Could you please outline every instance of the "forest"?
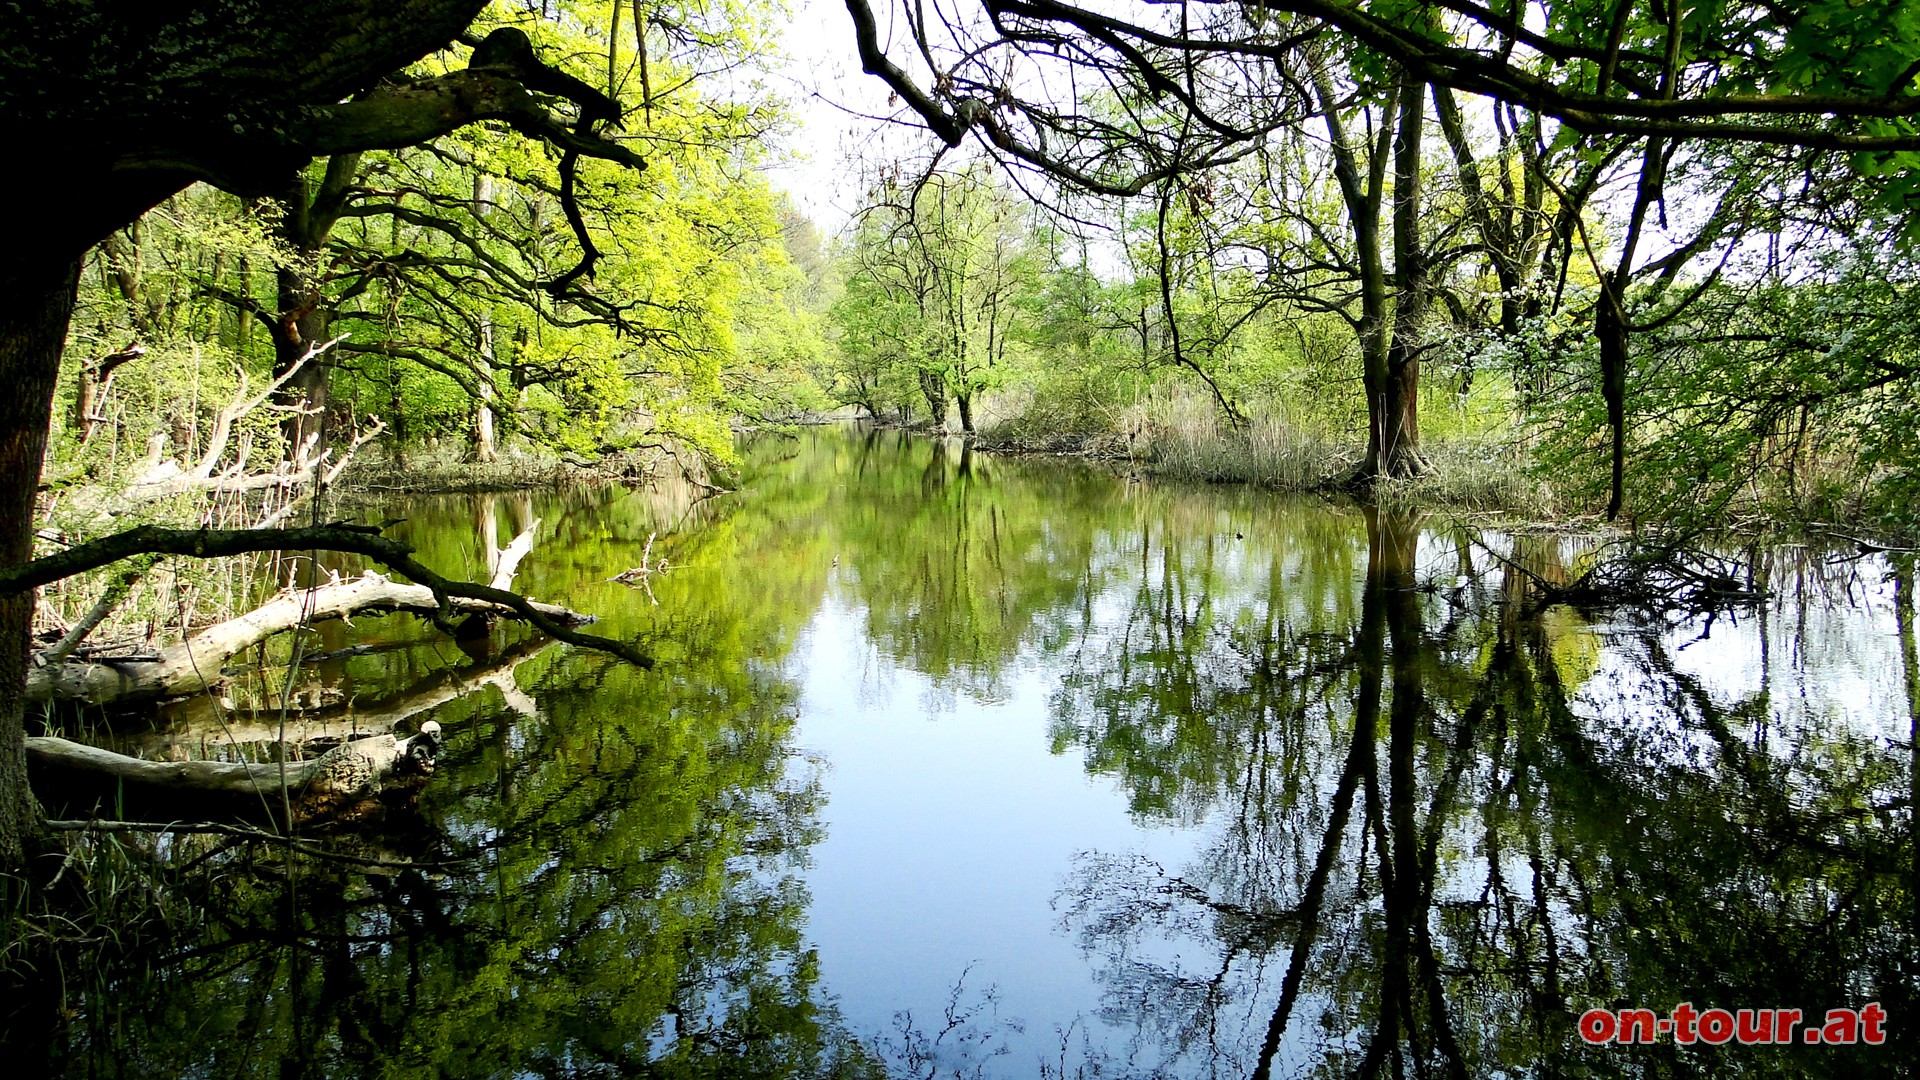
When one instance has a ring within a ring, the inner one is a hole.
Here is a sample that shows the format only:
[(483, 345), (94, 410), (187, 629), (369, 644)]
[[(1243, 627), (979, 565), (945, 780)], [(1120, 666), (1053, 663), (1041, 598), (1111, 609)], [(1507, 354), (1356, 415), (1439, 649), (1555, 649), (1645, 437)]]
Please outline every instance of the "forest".
[[(1375, 577), (1413, 585), (1421, 514), (1444, 517), (1461, 581), (1498, 571), (1515, 603), (1693, 616), (1762, 605), (1781, 543), (1886, 561), (1907, 642), (1920, 508), (1920, 0), (1150, 0), (847, 0), (790, 10), (764, 0), (192, 0), (158, 9), (121, 0), (23, 3), (0, 28), (0, 136), (19, 154), (0, 186), (24, 221), (0, 271), (0, 572), (0, 896), (19, 927), (70, 919), (80, 855), (205, 817), (198, 843), (283, 845), (290, 859), (352, 799), (324, 789), (340, 754), (233, 759), (172, 769), (77, 738), (187, 708), (285, 739), (289, 714), (335, 732), (331, 700), (292, 705), (302, 664), (383, 646), (313, 635), (364, 615), (412, 612), (425, 638), (456, 641), (476, 662), (376, 712), (396, 733), (376, 771), (404, 773), (444, 749), (434, 708), (485, 691), (519, 709), (515, 670), (606, 680), (664, 710), (712, 695), (760, 741), (740, 753), (774, 810), (734, 808), (772, 851), (798, 847), (818, 791), (780, 786), (779, 716), (751, 664), (795, 648), (800, 623), (749, 629), (730, 587), (708, 608), (639, 618), (592, 583), (618, 581), (658, 608), (682, 565), (723, 547), (749, 577), (805, 542), (765, 526), (761, 553), (708, 535), (785, 440), (832, 459), (806, 433), (852, 422), (936, 440), (920, 495), (954, 500), (1003, 462), (1085, 458), (1135, 486), (1195, 484), (1306, 496), (1364, 517)], [(895, 611), (883, 588), (861, 593), (876, 634), (935, 681), (969, 665), (943, 651), (1010, 623), (995, 670), (1054, 606), (1097, 591), (1035, 567), (1033, 599), (974, 598), (964, 554), (949, 586)], [(796, 157), (829, 158), (793, 72), (824, 65), (792, 30), (812, 18), (858, 76), (834, 107), (858, 141), (815, 173), (780, 171)], [(1592, 647), (1570, 630), (1500, 625), (1495, 663), (1444, 675), (1537, 701), (1527, 666)], [(1055, 740), (1126, 758), (1086, 734), (1160, 690), (1063, 681)], [(495, 493), (645, 489), (659, 519), (587, 526)], [(1380, 657), (1425, 632), (1370, 590), (1354, 631), (1381, 680), (1439, 666)], [(864, 506), (859, 543), (808, 545), (805, 558), (903, 576)], [(955, 518), (954, 543), (1038, 545), (1039, 498), (1004, 523)], [(485, 497), (475, 515), (422, 510), (459, 542), (381, 517), (388, 501)], [(42, 962), (58, 933), (0, 940), (0, 969)], [(1515, 537), (1578, 534), (1594, 549), (1564, 565)], [(548, 556), (601, 574), (549, 592)], [(832, 174), (839, 207), (780, 180)], [(935, 549), (915, 511), (902, 509), (896, 539)], [(737, 672), (697, 664), (761, 636)], [(1598, 661), (1552, 693), (1557, 723)], [(726, 803), (726, 782), (709, 776), (688, 806)], [(124, 918), (123, 898), (94, 904), (93, 926)], [(779, 594), (827, 589), (810, 568)], [(1682, 710), (1723, 723), (1702, 690)], [(1397, 846), (1413, 847), (1412, 817), (1390, 822)], [(595, 660), (553, 661), (548, 638)], [(1115, 902), (1090, 884), (1075, 911)], [(1513, 529), (1501, 555), (1479, 529)], [(1910, 645), (1906, 695), (1920, 723)]]

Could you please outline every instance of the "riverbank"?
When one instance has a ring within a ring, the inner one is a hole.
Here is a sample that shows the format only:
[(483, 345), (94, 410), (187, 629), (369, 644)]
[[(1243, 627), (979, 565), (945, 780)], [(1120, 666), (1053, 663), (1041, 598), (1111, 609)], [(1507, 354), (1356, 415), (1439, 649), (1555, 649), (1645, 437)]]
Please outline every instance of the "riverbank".
[(592, 457), (535, 447), (510, 447), (489, 463), (467, 460), (464, 445), (450, 443), (357, 460), (336, 485), (337, 492), (356, 495), (407, 494), (466, 494), (531, 490), (573, 483), (615, 482), (638, 483), (683, 479), (698, 486), (713, 486), (708, 466), (696, 453), (677, 453), (661, 447), (606, 451)]
[[(1457, 424), (1434, 424), (1422, 448), (1431, 469), (1417, 478), (1376, 482), (1367, 498), (1376, 504), (1498, 519), (1512, 529), (1582, 532), (1648, 527), (1776, 541), (1866, 538), (1868, 545), (1903, 548), (1915, 540), (1908, 529), (1864, 515), (1859, 491), (1839, 498), (1830, 484), (1806, 498), (1758, 484), (1733, 504), (1715, 508), (1691, 504), (1629, 511), (1619, 522), (1608, 522), (1580, 492), (1579, 478), (1550, 474), (1523, 441)], [(1269, 491), (1350, 498), (1343, 482), (1364, 459), (1364, 442), (1316, 424), (1262, 416), (1241, 427), (1222, 423), (1210, 408), (1182, 408), (1176, 403), (1156, 411), (1130, 410), (1104, 429), (1046, 428), (1027, 417), (986, 414), (969, 443), (975, 451), (1005, 456), (1064, 457), (1106, 462), (1138, 478), (1213, 485), (1244, 485)], [(588, 456), (515, 446), (495, 462), (462, 461), (463, 445), (451, 443), (356, 461), (335, 489), (346, 496), (524, 491), (581, 483), (685, 483), (713, 495), (731, 486), (729, 476), (713, 474), (700, 455), (651, 447)], [(927, 424), (850, 416), (843, 412), (797, 419), (791, 428), (859, 424), (931, 438), (965, 437)], [(744, 435), (774, 431), (764, 427), (740, 431)]]
[[(993, 430), (975, 440), (978, 450), (1002, 454), (1088, 457), (1125, 463), (1129, 468), (1157, 478), (1213, 484), (1244, 484), (1278, 492), (1340, 494), (1343, 481), (1362, 461), (1365, 448), (1256, 422), (1244, 431), (1189, 432), (1151, 431), (1130, 435), (1033, 435)], [(1523, 456), (1493, 439), (1429, 442), (1424, 452), (1433, 469), (1416, 479), (1383, 481), (1374, 486), (1375, 498), (1392, 503), (1482, 513), (1499, 513), (1535, 521), (1566, 515), (1568, 508), (1551, 487), (1532, 473)]]

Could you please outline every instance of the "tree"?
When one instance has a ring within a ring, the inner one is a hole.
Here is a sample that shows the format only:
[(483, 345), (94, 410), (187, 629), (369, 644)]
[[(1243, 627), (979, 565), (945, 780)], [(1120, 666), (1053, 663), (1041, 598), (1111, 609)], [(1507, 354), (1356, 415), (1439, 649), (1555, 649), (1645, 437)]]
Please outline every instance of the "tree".
[(904, 378), (916, 384), (935, 426), (945, 428), (950, 400), (967, 435), (976, 433), (975, 399), (1003, 379), (1022, 313), (1020, 299), (1037, 289), (1038, 267), (1027, 225), (1028, 215), (984, 162), (941, 170), (936, 160), (915, 180), (903, 179), (899, 163), (869, 189), (858, 228), (842, 260), (848, 283), (833, 312), (842, 329), (840, 383), (843, 399), (878, 415), (876, 404), (888, 383)]
[[(1520, 14), (1465, 0), (1425, 0), (1365, 6), (1340, 0), (1279, 0), (1249, 9), (1227, 3), (1136, 21), (1059, 0), (988, 0), (936, 27), (910, 9), (903, 14), (918, 54), (908, 63), (933, 65), (940, 33), (967, 44), (929, 88), (887, 53), (869, 0), (847, 0), (865, 69), (881, 78), (950, 146), (974, 131), (1015, 160), (1085, 180), (1114, 179), (1084, 168), (1111, 147), (1062, 149), (1050, 136), (1080, 125), (1087, 136), (1122, 133), (1071, 111), (1045, 108), (1017, 94), (1003, 73), (1010, 55), (1111, 70), (1118, 78), (1167, 98), (1164, 109), (1192, 111), (1217, 138), (1210, 156), (1257, 138), (1263, 129), (1208, 106), (1194, 88), (1233, 65), (1284, 65), (1302, 45), (1333, 33), (1398, 65), (1413, 78), (1528, 107), (1580, 133), (1746, 142), (1877, 153), (1920, 152), (1920, 84), (1915, 81), (1920, 45), (1913, 0), (1862, 6), (1838, 0), (1743, 0), (1691, 11), (1655, 0), (1534, 0)], [(1264, 82), (1247, 89), (1247, 99), (1285, 90)]]
[[(59, 362), (83, 253), (157, 203), (197, 179), (249, 196), (275, 194), (310, 158), (411, 145), (477, 121), (496, 120), (561, 147), (572, 162), (590, 155), (642, 167), (641, 158), (596, 131), (618, 113), (603, 94), (540, 63), (523, 33), (504, 29), (472, 45), (467, 67), (437, 75), (411, 78), (406, 67), (459, 39), (484, 6), (477, 0), (328, 0), (266, 11), (250, 0), (192, 0), (159, 13), (138, 4), (49, 2), (22, 7), (0, 29), (0, 143), (44, 169), (6, 171), (0, 190), (11, 206), (34, 207), (42, 227), (19, 238), (0, 277), (0, 379), (9, 387), (0, 414), (0, 568), (23, 564), (32, 558), (35, 504)], [(0, 596), (0, 864), (19, 863), (36, 819), (26, 784), (21, 737), (31, 591)], [(569, 126), (537, 97), (571, 103), (579, 112)]]
[[(1474, 173), (1452, 92), (1465, 91), (1526, 110), (1536, 152), (1594, 138), (1601, 156), (1639, 150), (1636, 208), (1590, 315), (1613, 446), (1612, 512), (1621, 509), (1630, 339), (1636, 320), (1624, 292), (1635, 272), (1648, 207), (1664, 204), (1668, 167), (1676, 155), (1704, 145), (1792, 148), (1819, 155), (1840, 155), (1885, 206), (1903, 213), (1920, 191), (1920, 3), (1850, 4), (1834, 0), (1743, 0), (1701, 8), (1653, 0), (1537, 0), (1516, 11), (1456, 0), (1361, 5), (1340, 0), (1158, 6), (1138, 19), (1055, 0), (986, 0), (928, 19), (917, 5), (898, 5), (912, 45), (892, 56), (868, 0), (847, 0), (864, 66), (950, 147), (974, 135), (988, 154), (1074, 189), (1123, 197), (1252, 156), (1272, 133), (1308, 112), (1331, 113), (1314, 58), (1349, 50), (1377, 87), (1398, 86), (1400, 107), (1424, 100), (1413, 88), (1440, 87), (1439, 118), (1462, 172)], [(1418, 447), (1414, 417), (1399, 406), (1419, 373), (1411, 337), (1399, 332), (1391, 360), (1375, 349), (1364, 363), (1372, 421), (1370, 465), (1388, 448), (1387, 474), (1417, 468), (1417, 455), (1396, 463), (1397, 447)], [(1427, 295), (1418, 245), (1401, 246), (1418, 202), (1396, 194), (1396, 226), (1395, 296), (1416, 316)], [(1467, 198), (1502, 282), (1516, 279), (1527, 242), (1486, 211), (1483, 189)], [(1396, 179), (1417, 181), (1419, 123), (1401, 126)], [(1590, 191), (1563, 201), (1563, 225), (1576, 225)], [(1052, 87), (1096, 87), (1049, 98)], [(1375, 316), (1364, 338), (1388, 333)], [(1520, 204), (1543, 206), (1537, 190)]]
[[(1429, 465), (1420, 450), (1418, 411), (1420, 363), (1427, 310), (1430, 302), (1429, 257), (1421, 237), (1423, 145), (1426, 86), (1400, 72), (1387, 91), (1377, 121), (1369, 116), (1366, 130), (1378, 132), (1371, 144), (1351, 131), (1343, 115), (1348, 107), (1336, 88), (1323, 55), (1316, 49), (1307, 60), (1319, 112), (1325, 124), (1334, 173), (1353, 243), (1353, 262), (1348, 265), (1360, 284), (1361, 314), (1355, 325), (1362, 352), (1362, 382), (1369, 405), (1368, 455), (1351, 481), (1364, 484), (1380, 477), (1406, 478), (1426, 471)], [(1383, 239), (1380, 224), (1391, 152), (1391, 232)]]

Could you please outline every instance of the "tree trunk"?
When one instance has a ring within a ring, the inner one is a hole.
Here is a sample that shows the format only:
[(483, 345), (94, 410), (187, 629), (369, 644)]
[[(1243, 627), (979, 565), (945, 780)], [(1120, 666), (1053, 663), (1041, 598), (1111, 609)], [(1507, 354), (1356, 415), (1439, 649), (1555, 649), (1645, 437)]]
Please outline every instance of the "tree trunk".
[(374, 759), (372, 781), (361, 791), (337, 791), (327, 783), (325, 757), (283, 762), (149, 761), (53, 736), (24, 739), (24, 751), (44, 802), (62, 816), (88, 819), (126, 814), (137, 817), (178, 820), (264, 817), (285, 824), (282, 809), (290, 803), (296, 823), (355, 808), (359, 801), (376, 799), (381, 788), (407, 770), (407, 759), (393, 734), (375, 734), (357, 740)]
[(929, 409), (930, 417), (935, 428), (945, 430), (948, 408), (947, 391), (944, 376), (937, 372), (923, 370), (919, 375), (919, 382), (923, 397)]
[(958, 393), (955, 397), (963, 431), (967, 435), (975, 435), (975, 427), (972, 409), (972, 393)]
[(83, 446), (90, 438), (97, 426), (104, 418), (98, 412), (111, 388), (117, 367), (145, 355), (145, 347), (135, 341), (122, 350), (80, 365), (77, 372), (75, 401), (72, 413), (72, 429), (77, 432), (77, 442)]
[[(273, 336), (276, 350), (275, 377), (292, 369), (313, 345), (326, 340), (330, 316), (322, 291), (323, 260), (332, 228), (343, 208), (360, 160), (359, 152), (332, 155), (317, 188), (310, 187), (305, 165), (292, 174), (283, 199), (279, 237), (297, 256), (278, 273), (278, 325)], [(291, 458), (299, 454), (311, 438), (315, 451), (325, 446), (330, 366), (317, 357), (282, 388), (280, 402), (299, 408), (288, 415), (283, 427)]]
[(1370, 440), (1367, 461), (1362, 471), (1366, 477), (1410, 478), (1426, 472), (1429, 466), (1419, 446), (1418, 399), (1421, 348), (1430, 296), (1425, 254), (1419, 233), (1420, 195), (1425, 88), (1410, 80), (1399, 89), (1400, 115), (1394, 147), (1393, 242), (1396, 283), (1392, 328), (1382, 366), (1369, 369)]
[[(1369, 412), (1368, 452), (1364, 462), (1342, 483), (1360, 489), (1383, 476), (1413, 476), (1426, 467), (1419, 454), (1417, 418), (1418, 359), (1412, 336), (1424, 303), (1424, 290), (1409, 290), (1408, 278), (1423, 282), (1417, 233), (1419, 137), (1425, 109), (1417, 85), (1396, 84), (1384, 104), (1380, 132), (1363, 171), (1359, 151), (1365, 144), (1354, 142), (1340, 115), (1340, 99), (1322, 62), (1315, 58), (1312, 76), (1327, 129), (1338, 183), (1354, 239), (1362, 312), (1357, 333), (1362, 354), (1362, 381)], [(1394, 220), (1393, 236), (1398, 295), (1390, 292), (1380, 225), (1381, 190), (1388, 133), (1398, 134), (1392, 146), (1395, 163)], [(1411, 317), (1416, 322), (1402, 327), (1399, 320)], [(1409, 291), (1421, 291), (1421, 297), (1407, 297)]]
[(1596, 307), (1596, 334), (1599, 340), (1602, 394), (1607, 414), (1607, 426), (1611, 443), (1611, 469), (1607, 518), (1612, 521), (1622, 509), (1624, 496), (1626, 374), (1630, 352), (1630, 336), (1624, 317), (1619, 308), (1624, 275), (1620, 274), (1604, 291)]
[(203, 710), (186, 721), (175, 720), (164, 727), (116, 738), (117, 745), (146, 761), (177, 761), (210, 750), (283, 740), (295, 747), (318, 740), (348, 740), (397, 730), (400, 724), (447, 703), (490, 688), (498, 689), (506, 706), (521, 716), (536, 716), (538, 705), (515, 681), (515, 672), (524, 664), (552, 647), (553, 639), (533, 635), (505, 649), (497, 657), (458, 668), (438, 670), (389, 695), (361, 696), (283, 715), (278, 706), (256, 710)]
[[(17, 566), (32, 560), (36, 498), (46, 448), (59, 361), (75, 298), (80, 264), (77, 260), (41, 269), (38, 274), (16, 271), (0, 282), (0, 383), (8, 388), (0, 397), (0, 565)], [(34, 595), (31, 590), (17, 595), (0, 595), (0, 869), (20, 866), (39, 827), (40, 815), (27, 786), (23, 745), (26, 673)]]
[(493, 410), (488, 403), (492, 393), (490, 385), (482, 384), (482, 400), (477, 404), (475, 416), (475, 461), (482, 463), (491, 463), (496, 461), (498, 457)]
[(1626, 316), (1626, 293), (1632, 283), (1635, 254), (1650, 207), (1660, 198), (1664, 177), (1663, 140), (1651, 136), (1645, 143), (1635, 199), (1614, 271), (1602, 281), (1603, 289), (1595, 310), (1595, 329), (1599, 340), (1601, 385), (1611, 443), (1610, 491), (1606, 517), (1614, 520), (1623, 508), (1626, 435), (1625, 401), (1631, 345), (1631, 329)]
[(1397, 359), (1398, 348), (1389, 351), (1388, 371), (1370, 380), (1375, 384), (1368, 388), (1370, 427), (1368, 455), (1359, 475), (1365, 480), (1384, 478), (1411, 478), (1426, 472), (1430, 466), (1419, 448), (1418, 401), (1419, 363), (1417, 359)]
[[(108, 774), (121, 784), (133, 784), (162, 790), (205, 794), (280, 797), (282, 769), (278, 763), (223, 762), (207, 760), (173, 761), (149, 761), (57, 737), (38, 737), (24, 740), (25, 753), (32, 759), (36, 774), (44, 772)], [(296, 789), (310, 776), (314, 761), (288, 762), (285, 767), (286, 789)], [(58, 803), (59, 794), (48, 791), (49, 803)]]
[[(496, 394), (494, 379), (496, 359), (495, 332), (490, 311), (483, 311), (479, 317), (477, 348), (479, 376), (479, 397), (475, 404), (474, 421), (474, 457), (477, 462), (490, 463), (497, 460), (497, 451), (493, 405)], [(494, 207), (492, 178), (483, 173), (474, 177), (471, 211), (475, 217), (484, 220)], [(613, 46), (609, 45), (609, 67), (613, 65)], [(615, 4), (615, 16), (617, 21), (619, 6)]]
[[(311, 346), (326, 339), (327, 313), (321, 308), (318, 288), (299, 269), (284, 269), (279, 272), (280, 325), (275, 335), (275, 377), (285, 374), (305, 355)], [(325, 444), (325, 421), (329, 398), (329, 364), (317, 357), (299, 370), (282, 388), (277, 396), (280, 404), (297, 407), (282, 424), (289, 458), (296, 457), (312, 438), (316, 448)]]

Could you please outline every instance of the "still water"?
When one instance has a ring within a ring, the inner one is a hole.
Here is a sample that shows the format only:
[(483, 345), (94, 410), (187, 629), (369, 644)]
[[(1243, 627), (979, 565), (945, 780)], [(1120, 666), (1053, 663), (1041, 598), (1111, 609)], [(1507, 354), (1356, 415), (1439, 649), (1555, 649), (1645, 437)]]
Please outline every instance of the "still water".
[[(1915, 1055), (1916, 983), (1914, 737), (1920, 711), (1910, 570), (1794, 548), (1758, 554), (1764, 609), (1687, 622), (1534, 609), (1528, 583), (1576, 571), (1590, 545), (1557, 536), (1509, 534), (1438, 515), (1374, 512), (1239, 490), (1166, 486), (1072, 463), (994, 458), (895, 434), (826, 429), (754, 441), (740, 492), (713, 499), (621, 488), (412, 500), (388, 508), (429, 566), (484, 579), (486, 549), (541, 521), (518, 588), (602, 616), (598, 632), (641, 641), (658, 662), (649, 672), (503, 628), (463, 647), (401, 616), (320, 627), (303, 645), (308, 731), (441, 722), (449, 743), (417, 807), (335, 841), (401, 869), (255, 857), (179, 881), (206, 920), (127, 972), (61, 982), (58, 1001), (7, 1036), (74, 1076), (1319, 1076), (1904, 1075)], [(1706, 1008), (1885, 1008), (1884, 1046), (1585, 1046), (1575, 1020), (1591, 1007)], [(119, 734), (121, 746), (154, 756), (239, 753), (219, 733), (264, 739), (243, 678), (231, 702), (185, 702), (165, 728)], [(609, 580), (646, 556), (669, 564), (640, 587)]]

